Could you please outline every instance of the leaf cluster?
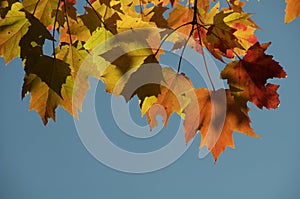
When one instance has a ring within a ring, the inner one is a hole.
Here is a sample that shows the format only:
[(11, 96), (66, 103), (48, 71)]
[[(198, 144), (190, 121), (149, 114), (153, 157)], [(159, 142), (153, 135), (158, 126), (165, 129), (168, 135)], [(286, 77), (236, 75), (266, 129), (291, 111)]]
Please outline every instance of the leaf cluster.
[[(279, 104), (278, 86), (267, 81), (272, 78), (286, 78), (286, 73), (271, 55), (265, 53), (270, 43), (260, 45), (254, 31), (260, 29), (251, 18), (251, 14), (242, 10), (245, 3), (238, 0), (226, 0), (228, 6), (221, 8), (221, 3), (210, 0), (191, 0), (182, 2), (177, 0), (86, 0), (85, 12), (80, 15), (76, 9), (76, 0), (25, 0), (21, 2), (16, 0), (1, 0), (0, 9), (0, 55), (7, 63), (16, 57), (21, 57), (25, 72), (22, 97), (30, 93), (30, 109), (37, 111), (46, 126), (50, 117), (55, 121), (55, 110), (59, 105), (76, 118), (89, 88), (89, 77), (97, 78), (105, 83), (107, 92), (118, 96), (122, 96), (128, 101), (136, 94), (140, 100), (141, 115), (146, 115), (151, 129), (157, 125), (156, 115), (164, 115), (164, 125), (174, 112), (184, 119), (185, 136), (187, 144), (199, 131), (201, 135), (201, 147), (205, 146), (212, 152), (215, 161), (227, 146), (234, 148), (232, 133), (235, 131), (258, 138), (250, 126), (248, 102), (255, 104), (259, 108), (276, 109)], [(205, 67), (213, 89), (195, 88), (189, 78), (181, 72), (182, 58), (187, 45), (203, 56), (204, 62), (198, 67)], [(220, 75), (229, 85), (228, 89), (215, 89), (209, 73), (209, 66), (206, 62), (204, 48), (219, 61), (223, 62), (225, 66)], [(167, 41), (173, 44), (172, 50), (181, 50), (181, 55), (176, 71), (170, 67), (161, 67), (159, 58), (164, 52), (161, 46)], [(289, 22), (299, 15), (299, 2), (291, 0), (286, 0), (288, 4), (285, 22)], [(52, 54), (44, 53), (45, 44), (52, 45)]]

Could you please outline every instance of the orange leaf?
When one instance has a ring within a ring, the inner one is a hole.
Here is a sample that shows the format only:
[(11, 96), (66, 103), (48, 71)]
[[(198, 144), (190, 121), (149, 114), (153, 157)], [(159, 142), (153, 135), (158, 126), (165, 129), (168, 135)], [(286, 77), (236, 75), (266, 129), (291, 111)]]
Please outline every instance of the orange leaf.
[[(194, 91), (196, 93), (197, 99), (188, 105), (184, 112), (185, 116), (184, 126), (185, 130), (185, 137), (187, 143), (194, 137), (198, 130), (200, 130), (201, 138), (200, 148), (206, 146), (212, 153), (215, 162), (227, 146), (234, 148), (233, 131), (236, 131), (254, 137), (258, 137), (250, 126), (250, 120), (248, 114), (248, 107), (245, 111), (246, 101), (236, 101), (229, 90), (220, 89), (216, 91), (211, 91), (201, 88)], [(194, 125), (196, 122), (196, 129), (191, 129), (190, 125)]]
[(166, 125), (171, 114), (176, 113), (182, 116), (182, 111), (185, 107), (190, 101), (190, 99), (186, 97), (184, 93), (192, 89), (192, 85), (189, 79), (183, 74), (178, 74), (171, 68), (162, 68), (163, 75), (165, 82), (161, 84), (161, 93), (157, 96), (157, 100), (150, 108), (147, 112), (147, 117), (151, 130), (157, 125), (156, 116), (161, 114), (164, 118), (163, 122), (165, 126)]
[(286, 12), (284, 22), (287, 23), (291, 22), (292, 21), (300, 15), (300, 1), (298, 0), (286, 0), (286, 10), (285, 10)]

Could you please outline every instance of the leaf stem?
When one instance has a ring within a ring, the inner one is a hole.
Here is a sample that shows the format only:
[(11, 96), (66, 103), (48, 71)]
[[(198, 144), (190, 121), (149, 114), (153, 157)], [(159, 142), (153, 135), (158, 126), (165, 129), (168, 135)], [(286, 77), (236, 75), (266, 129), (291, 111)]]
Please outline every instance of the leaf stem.
[(188, 37), (187, 40), (186, 40), (180, 56), (179, 63), (178, 64), (177, 73), (181, 72), (180, 71), (182, 60), (183, 55), (186, 48), (188, 42), (194, 31), (194, 25), (193, 23), (192, 28)]
[(143, 19), (143, 9), (141, 0), (139, 0), (139, 4), (140, 10), (141, 19)]
[(202, 49), (203, 55), (202, 53), (203, 58), (204, 66), (205, 64), (205, 69), (209, 79), (211, 85), (213, 89), (214, 92), (215, 90), (215, 89), (211, 76), (209, 72), (207, 63), (204, 51), (203, 44), (201, 37), (200, 25), (198, 23), (197, 25), (197, 30), (199, 42)]
[(174, 32), (183, 27), (187, 25), (193, 24), (191, 23), (193, 22), (189, 22), (184, 24), (183, 24), (179, 26), (174, 29), (169, 33), (168, 33), (166, 37), (164, 37), (164, 38), (161, 42), (158, 48), (157, 47), (157, 51), (153, 54), (156, 55), (157, 55), (157, 54), (165, 41), (166, 41), (168, 37), (172, 35)]
[(92, 9), (95, 13), (100, 22), (102, 23), (105, 29), (109, 30), (104, 22), (99, 14), (93, 6), (88, 0), (86, 0), (86, 2)]
[(35, 5), (32, 15), (34, 16), (35, 13), (38, 5), (40, 2), (40, 0), (38, 0), (36, 4)]
[(58, 15), (58, 11), (60, 4), (60, 0), (58, 2), (58, 3), (55, 16), (53, 28), (53, 33), (52, 37), (53, 35), (52, 46), (54, 59), (56, 59), (55, 46), (55, 28), (57, 20)]
[(68, 17), (67, 12), (66, 4), (65, 0), (61, 0), (64, 2), (64, 12), (67, 25), (68, 29), (69, 38), (70, 42), (70, 46), (72, 46), (72, 39), (70, 26)]

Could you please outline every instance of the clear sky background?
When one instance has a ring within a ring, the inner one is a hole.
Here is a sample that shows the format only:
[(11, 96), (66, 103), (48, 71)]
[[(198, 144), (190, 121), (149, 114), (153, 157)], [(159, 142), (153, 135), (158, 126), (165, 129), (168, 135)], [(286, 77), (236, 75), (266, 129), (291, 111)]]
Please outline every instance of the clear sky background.
[[(287, 25), (283, 24), (285, 4), (284, 0), (250, 0), (245, 10), (252, 13), (256, 13), (253, 18), (263, 30), (256, 32), (260, 42), (273, 41), (268, 51), (287, 71), (288, 78), (280, 81), (281, 86), (279, 90), (281, 102), (280, 107), (276, 110), (262, 111), (252, 105), (250, 114), (253, 129), (263, 138), (256, 139), (235, 133), (236, 150), (227, 149), (214, 166), (211, 154), (202, 160), (198, 159), (198, 150), (199, 140), (195, 139), (187, 152), (173, 164), (161, 170), (145, 174), (130, 174), (117, 171), (105, 166), (92, 157), (80, 141), (72, 117), (60, 107), (57, 112), (57, 123), (51, 122), (45, 127), (35, 111), (28, 111), (29, 97), (21, 102), (21, 90), (24, 74), (20, 60), (14, 60), (6, 67), (2, 58), (0, 62), (0, 111), (0, 199), (59, 199), (134, 198), (154, 199), (167, 198), (204, 198), (215, 199), (220, 198), (243, 199), (279, 199), (283, 198), (294, 199), (300, 198), (300, 157), (299, 152), (300, 130), (300, 108), (299, 104), (300, 94), (300, 70), (299, 63), (300, 49), (300, 18)], [(124, 136), (110, 119), (110, 114), (102, 109), (110, 105), (110, 95), (103, 92), (104, 86), (100, 85), (96, 96), (98, 117), (110, 132), (110, 138), (118, 143), (122, 147), (133, 150), (135, 145), (142, 150), (142, 146), (155, 149), (159, 148), (172, 139), (172, 129), (176, 127), (178, 118), (172, 117), (168, 127), (163, 135), (159, 134), (141, 144), (141, 140)], [(136, 118), (137, 122), (146, 123), (143, 119)], [(187, 74), (190, 70), (184, 69)], [(136, 112), (133, 107), (132, 113)]]

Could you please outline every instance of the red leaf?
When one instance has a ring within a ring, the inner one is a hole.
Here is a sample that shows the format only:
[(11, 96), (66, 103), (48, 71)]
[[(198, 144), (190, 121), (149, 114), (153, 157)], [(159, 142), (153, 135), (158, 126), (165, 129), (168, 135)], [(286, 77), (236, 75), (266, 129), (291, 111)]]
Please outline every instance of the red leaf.
[(242, 96), (243, 98), (252, 102), (258, 107), (261, 108), (264, 106), (268, 109), (273, 108), (277, 108), (280, 102), (278, 93), (276, 92), (279, 86), (271, 83), (267, 83), (267, 80), (271, 78), (285, 78), (286, 74), (282, 67), (279, 64), (279, 63), (273, 60), (273, 56), (264, 54), (270, 43), (262, 44), (257, 43), (248, 49), (246, 55), (242, 60), (238, 61), (230, 62), (221, 73), (222, 79), (227, 79), (231, 89), (232, 93), (236, 96)]

